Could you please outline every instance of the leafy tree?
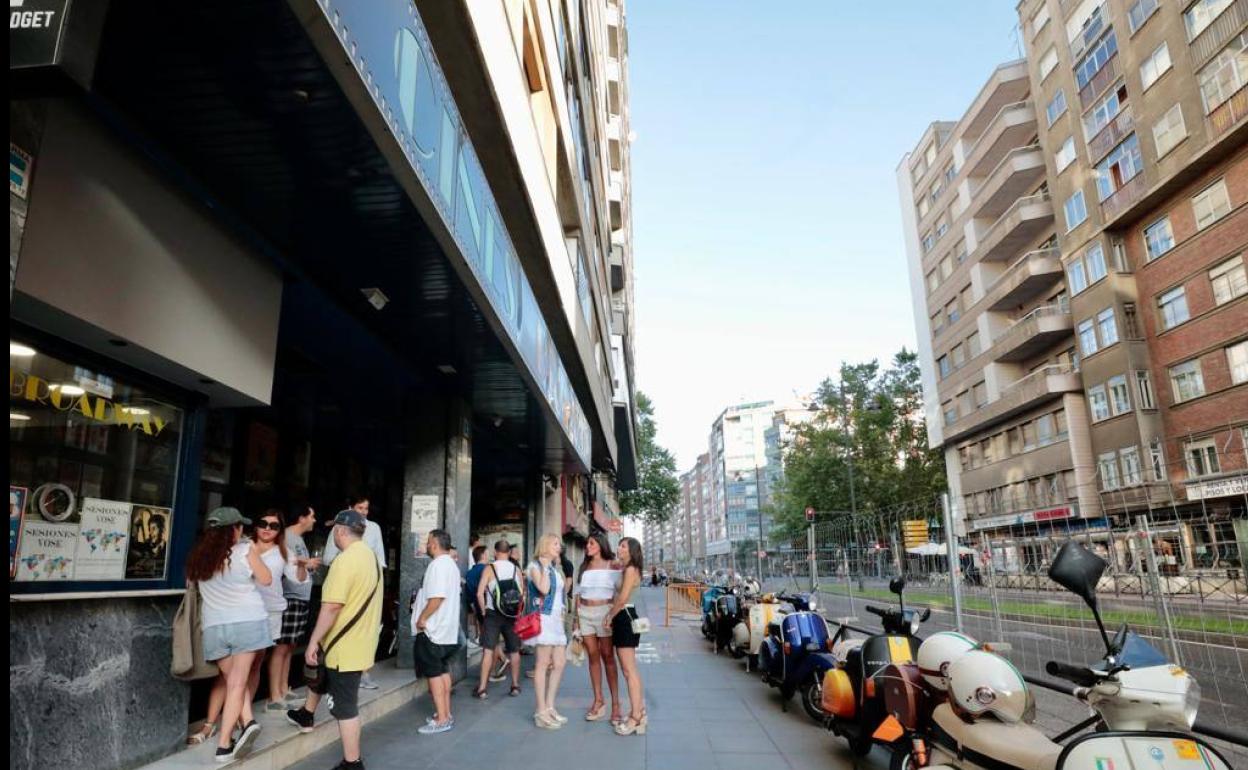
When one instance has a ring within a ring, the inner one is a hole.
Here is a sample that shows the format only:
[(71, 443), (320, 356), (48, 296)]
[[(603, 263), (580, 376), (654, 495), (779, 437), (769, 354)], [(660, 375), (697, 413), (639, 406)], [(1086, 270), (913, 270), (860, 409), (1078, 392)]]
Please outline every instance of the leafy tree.
[(816, 393), (817, 418), (799, 428), (785, 458), (784, 475), (776, 495), (773, 537), (794, 538), (806, 528), (804, 509), (809, 506), (821, 511), (849, 511), (855, 508), (861, 513), (885, 510), (910, 501), (935, 498), (945, 487), (944, 463), (940, 450), (929, 450), (922, 406), (922, 393), (917, 354), (904, 349), (896, 355), (888, 368), (881, 368), (878, 361), (840, 366), (839, 381), (825, 380)]
[(656, 442), (657, 426), (654, 416), (654, 407), (648, 396), (639, 391), (636, 396), (639, 419), (637, 442), (638, 458), (638, 483), (636, 489), (622, 492), (620, 496), (621, 515), (652, 524), (661, 524), (671, 517), (678, 503), (680, 491), (676, 473), (676, 462), (671, 452)]

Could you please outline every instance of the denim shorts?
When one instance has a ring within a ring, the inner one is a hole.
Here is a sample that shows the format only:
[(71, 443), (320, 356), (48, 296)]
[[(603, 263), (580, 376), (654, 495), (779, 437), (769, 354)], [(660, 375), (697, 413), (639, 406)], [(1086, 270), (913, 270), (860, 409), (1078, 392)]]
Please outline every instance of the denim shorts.
[(215, 661), (236, 654), (267, 649), (274, 644), (268, 618), (261, 620), (248, 621), (210, 626), (203, 629), (203, 651), (205, 661)]

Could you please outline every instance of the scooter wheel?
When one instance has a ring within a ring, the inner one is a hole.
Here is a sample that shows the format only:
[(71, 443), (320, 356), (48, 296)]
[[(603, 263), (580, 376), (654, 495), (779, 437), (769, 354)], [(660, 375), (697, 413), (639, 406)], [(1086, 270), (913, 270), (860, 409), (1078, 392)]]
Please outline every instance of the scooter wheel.
[(912, 752), (908, 749), (901, 751), (893, 752), (890, 762), (890, 770), (921, 770)]
[(818, 677), (814, 676), (810, 682), (803, 686), (800, 690), (803, 708), (811, 719), (821, 724), (825, 721), (827, 715), (822, 708), (822, 686)]

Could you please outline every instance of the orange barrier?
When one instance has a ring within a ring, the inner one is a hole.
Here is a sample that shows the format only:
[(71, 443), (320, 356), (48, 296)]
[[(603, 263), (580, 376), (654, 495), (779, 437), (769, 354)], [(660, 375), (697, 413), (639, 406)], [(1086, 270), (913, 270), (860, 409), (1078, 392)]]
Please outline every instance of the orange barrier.
[(702, 595), (708, 587), (705, 583), (694, 582), (668, 583), (665, 592), (665, 619), (664, 626), (669, 628), (672, 615), (691, 615), (695, 618), (700, 618)]

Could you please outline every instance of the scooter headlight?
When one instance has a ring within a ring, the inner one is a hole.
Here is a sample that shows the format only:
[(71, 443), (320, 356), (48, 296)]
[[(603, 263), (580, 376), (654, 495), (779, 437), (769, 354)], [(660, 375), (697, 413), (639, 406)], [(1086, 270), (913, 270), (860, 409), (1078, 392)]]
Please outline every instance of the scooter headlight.
[(1201, 691), (1200, 686), (1196, 679), (1187, 674), (1188, 682), (1188, 688), (1185, 695), (1184, 704), (1184, 717), (1189, 728), (1192, 727), (1196, 719), (1201, 699)]
[(911, 618), (910, 623), (910, 634), (913, 636), (917, 636), (919, 630), (921, 625), (921, 621), (918, 615), (916, 615)]
[(813, 611), (817, 610), (817, 600), (813, 595), (809, 600), (809, 610)]

